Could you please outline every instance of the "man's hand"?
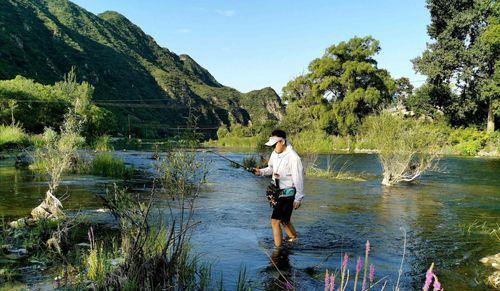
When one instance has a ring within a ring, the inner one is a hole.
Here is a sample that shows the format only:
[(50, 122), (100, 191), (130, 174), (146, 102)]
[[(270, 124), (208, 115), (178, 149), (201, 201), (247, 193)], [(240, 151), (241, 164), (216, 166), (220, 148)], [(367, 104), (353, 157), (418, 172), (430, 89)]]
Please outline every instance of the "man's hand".
[(294, 209), (298, 209), (301, 205), (301, 202), (299, 201), (294, 201), (293, 205)]
[(253, 168), (252, 170), (254, 175), (259, 176), (260, 176), (260, 170), (257, 168)]

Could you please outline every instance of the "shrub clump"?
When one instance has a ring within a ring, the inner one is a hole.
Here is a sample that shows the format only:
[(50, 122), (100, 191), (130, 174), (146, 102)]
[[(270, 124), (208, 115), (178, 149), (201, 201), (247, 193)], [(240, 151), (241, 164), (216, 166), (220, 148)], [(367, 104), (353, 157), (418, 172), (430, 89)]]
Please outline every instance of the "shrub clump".
[(424, 171), (432, 169), (436, 167), (438, 159), (438, 155), (443, 147), (445, 140), (444, 136), (437, 126), (422, 119), (418, 120), (387, 113), (368, 117), (364, 122), (362, 131), (365, 137), (376, 149), (383, 168), (383, 177), (382, 184), (388, 186), (401, 182), (410, 182), (420, 177)]
[(451, 131), (448, 140), (448, 142), (452, 148), (453, 151), (461, 155), (473, 156), (478, 154), (480, 150), (484, 148), (486, 144), (489, 139), (489, 134), (483, 131), (480, 131), (472, 127), (466, 128), (458, 128)]
[(24, 131), (20, 126), (16, 124), (17, 125), (9, 125), (11, 126), (4, 125), (0, 125), (0, 149), (4, 148), (8, 148), (16, 145), (25, 144), (28, 139), (27, 135)]
[(125, 165), (124, 159), (114, 157), (108, 153), (99, 153), (92, 159), (88, 173), (94, 175), (98, 176), (119, 178), (128, 179), (132, 178), (134, 173), (134, 167)]

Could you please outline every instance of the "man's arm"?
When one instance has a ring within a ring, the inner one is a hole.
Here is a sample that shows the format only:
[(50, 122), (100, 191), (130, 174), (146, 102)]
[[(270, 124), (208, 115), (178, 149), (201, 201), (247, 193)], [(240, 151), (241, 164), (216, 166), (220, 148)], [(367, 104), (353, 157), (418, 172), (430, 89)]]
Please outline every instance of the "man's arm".
[(254, 174), (260, 176), (268, 176), (272, 175), (273, 171), (273, 159), (274, 151), (268, 161), (268, 165), (266, 168), (258, 169), (254, 169)]
[(297, 157), (293, 159), (291, 166), (291, 169), (292, 179), (295, 189), (296, 187), (296, 192), (294, 204), (294, 208), (296, 209), (300, 207), (300, 203), (302, 200), (304, 196), (304, 177), (303, 166), (300, 157), (297, 156)]
[(264, 176), (268, 176), (272, 175), (273, 171), (273, 170), (272, 166), (268, 165), (268, 167), (260, 169), (257, 169), (258, 173), (257, 175)]

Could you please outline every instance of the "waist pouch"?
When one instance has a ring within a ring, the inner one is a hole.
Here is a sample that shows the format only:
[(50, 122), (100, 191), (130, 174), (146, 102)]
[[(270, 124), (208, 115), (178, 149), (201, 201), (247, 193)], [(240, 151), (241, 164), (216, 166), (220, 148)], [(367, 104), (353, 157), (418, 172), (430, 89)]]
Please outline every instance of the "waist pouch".
[(281, 192), (280, 195), (277, 197), (291, 197), (295, 196), (296, 192), (296, 188), (292, 187), (290, 188), (286, 188), (279, 191)]
[(278, 198), (287, 197), (294, 197), (296, 193), (296, 188), (292, 187), (283, 189), (281, 189), (277, 186), (271, 183), (267, 188), (266, 191), (266, 195), (271, 205), (271, 206), (275, 205)]

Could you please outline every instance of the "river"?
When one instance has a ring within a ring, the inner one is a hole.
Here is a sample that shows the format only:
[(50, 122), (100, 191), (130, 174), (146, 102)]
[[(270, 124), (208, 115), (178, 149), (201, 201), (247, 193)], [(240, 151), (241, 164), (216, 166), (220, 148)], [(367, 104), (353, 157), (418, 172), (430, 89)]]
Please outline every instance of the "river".
[[(335, 270), (340, 267), (340, 255), (346, 253), (350, 256), (349, 265), (352, 272), (357, 256), (363, 256), (366, 239), (372, 243), (370, 261), (375, 265), (375, 281), (385, 278), (389, 291), (396, 282), (402, 257), (405, 232), (407, 245), (400, 286), (404, 290), (420, 290), (425, 278), (425, 272), (432, 262), (445, 290), (484, 290), (482, 282), (486, 269), (478, 260), (484, 256), (500, 253), (500, 242), (483, 231), (466, 231), (471, 224), (500, 225), (500, 159), (445, 157), (440, 162), (441, 171), (428, 173), (415, 184), (386, 187), (380, 185), (381, 167), (375, 155), (361, 154), (334, 155), (334, 161), (340, 165), (349, 165), (344, 169), (357, 173), (363, 173), (370, 178), (365, 181), (335, 180), (306, 177), (304, 205), (293, 213), (292, 219), (299, 236), (297, 241), (287, 246), (276, 262), (280, 271), (300, 290), (322, 289), (324, 269)], [(191, 241), (194, 252), (201, 254), (203, 260), (212, 263), (215, 276), (222, 273), (226, 288), (232, 291), (240, 270), (245, 269), (255, 288), (271, 290), (276, 288), (278, 273), (266, 254), (272, 249), (272, 236), (269, 223), (270, 209), (264, 194), (268, 180), (228, 166), (228, 162), (212, 154), (206, 153), (202, 157), (211, 161), (209, 183), (197, 201), (195, 219), (201, 222), (193, 234)], [(26, 215), (44, 196), (45, 184), (33, 178), (28, 171), (15, 169), (11, 160), (0, 161), (0, 215), (8, 218)], [(91, 176), (68, 176), (61, 189), (69, 194), (69, 198), (63, 203), (67, 209), (94, 209), (102, 206), (94, 195), (104, 191), (115, 181)], [(127, 163), (146, 170), (151, 167), (150, 151), (115, 151), (115, 155), (123, 157)], [(228, 158), (240, 161), (250, 153), (224, 152)], [(324, 167), (328, 157), (322, 154), (317, 163)], [(137, 180), (137, 188), (142, 187)]]

